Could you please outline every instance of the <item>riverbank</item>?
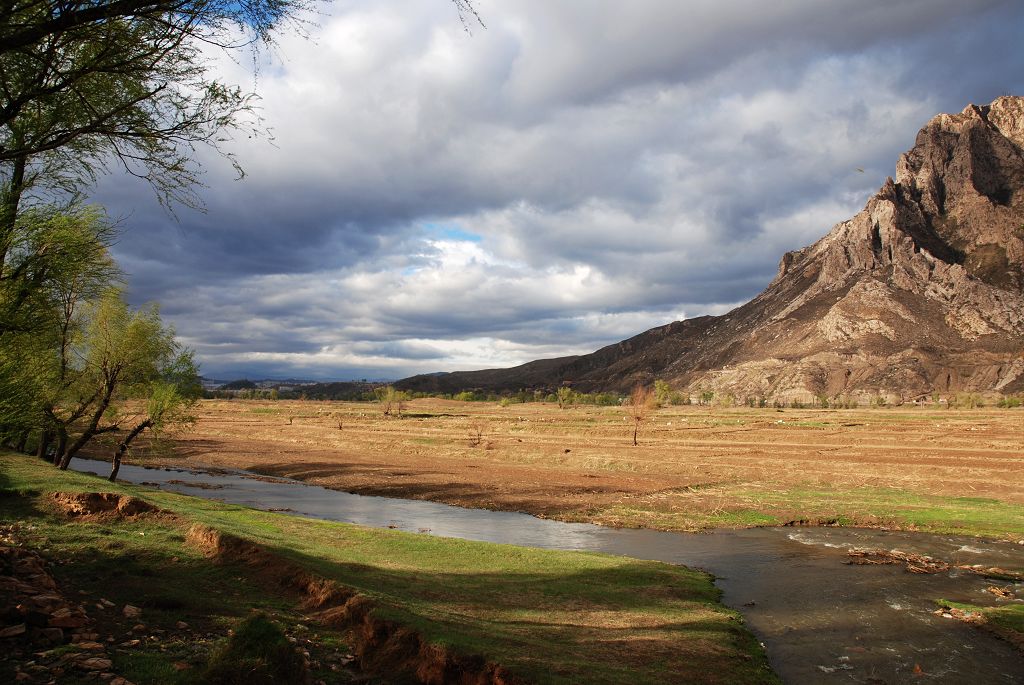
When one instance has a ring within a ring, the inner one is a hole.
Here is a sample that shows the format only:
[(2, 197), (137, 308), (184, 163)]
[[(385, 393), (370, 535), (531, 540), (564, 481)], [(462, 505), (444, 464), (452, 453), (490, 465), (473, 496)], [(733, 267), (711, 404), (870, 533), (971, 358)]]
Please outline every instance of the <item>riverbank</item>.
[[(356, 676), (345, 664), (358, 661), (369, 667), (412, 662), (410, 646), (458, 669), (470, 664), (511, 682), (564, 683), (672, 682), (772, 683), (762, 651), (734, 612), (723, 608), (708, 575), (671, 565), (596, 554), (564, 553), (413, 535), (269, 513), (62, 472), (26, 456), (0, 454), (0, 509), (8, 542), (39, 552), (65, 595), (84, 608), (94, 640), (108, 656), (110, 672), (134, 682), (197, 683), (204, 660), (253, 608), (272, 614), (309, 652), (314, 681), (349, 682)], [(122, 516), (108, 510), (69, 519), (52, 498), (52, 492), (79, 493), (99, 491), (134, 497), (160, 510)], [(0, 675), (26, 674), (26, 682), (43, 682), (50, 671), (33, 673), (26, 662), (0, 661)], [(311, 586), (282, 588), (281, 581), (298, 577), (322, 579), (319, 606), (311, 606)], [(392, 631), (380, 643), (385, 652), (364, 651), (367, 628)], [(66, 683), (89, 680), (73, 659), (66, 661)], [(49, 656), (57, 660), (85, 649), (55, 643)], [(356, 617), (359, 629), (338, 632), (328, 626)], [(141, 615), (129, 616), (124, 605), (141, 608)]]
[(1018, 477), (1024, 458), (1024, 410), (995, 408), (963, 410), (928, 407), (835, 409), (668, 407), (652, 411), (640, 428), (640, 446), (632, 446), (632, 431), (620, 407), (579, 406), (562, 409), (547, 403), (500, 404), (423, 399), (410, 402), (401, 417), (387, 416), (373, 403), (293, 401), (203, 401), (195, 430), (181, 436), (173, 453), (138, 452), (143, 463), (190, 467), (231, 467), (293, 478), (347, 492), (443, 502), (464, 507), (523, 512), (555, 519), (618, 526), (686, 531), (795, 523), (879, 527), (1024, 540), (1024, 480)]

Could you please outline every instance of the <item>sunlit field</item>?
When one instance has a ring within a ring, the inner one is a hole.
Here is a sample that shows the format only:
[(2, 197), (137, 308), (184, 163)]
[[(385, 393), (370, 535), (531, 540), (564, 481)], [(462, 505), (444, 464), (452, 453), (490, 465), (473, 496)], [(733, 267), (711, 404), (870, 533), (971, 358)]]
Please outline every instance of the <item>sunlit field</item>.
[(761, 409), (676, 406), (652, 410), (641, 425), (638, 446), (632, 446), (632, 423), (620, 407), (575, 406), (563, 409), (548, 403), (509, 404), (422, 399), (409, 402), (401, 416), (387, 416), (373, 403), (213, 400), (200, 403), (195, 430), (181, 435), (172, 451), (136, 450), (137, 462), (245, 468), (360, 493), (433, 500), (473, 507), (525, 511), (549, 517), (616, 525), (684, 530), (788, 523), (877, 525), (1024, 538), (1024, 411), (1017, 409), (868, 408), (860, 409)]

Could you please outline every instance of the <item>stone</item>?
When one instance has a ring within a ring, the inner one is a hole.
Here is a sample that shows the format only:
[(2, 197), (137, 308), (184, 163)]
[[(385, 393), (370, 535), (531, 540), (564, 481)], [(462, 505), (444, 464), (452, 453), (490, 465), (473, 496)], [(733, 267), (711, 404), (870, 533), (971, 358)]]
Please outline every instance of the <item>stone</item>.
[(88, 622), (85, 616), (64, 616), (60, 617), (50, 618), (48, 623), (49, 627), (66, 628), (79, 628), (83, 626)]
[(138, 607), (126, 603), (122, 611), (123, 615), (128, 618), (136, 618), (142, 615), (142, 610)]
[(75, 661), (75, 665), (83, 670), (96, 671), (103, 671), (112, 668), (112, 662), (110, 659), (102, 657), (88, 657), (86, 658)]
[(105, 649), (104, 645), (100, 643), (91, 641), (84, 641), (75, 643), (77, 647), (84, 649), (93, 651), (97, 651)]
[(0, 630), (0, 639), (14, 637), (22, 635), (26, 632), (27, 626), (23, 623), (12, 626)]
[(49, 628), (45, 628), (39, 629), (39, 638), (53, 644), (62, 644), (65, 639), (64, 631), (58, 627), (51, 627)]

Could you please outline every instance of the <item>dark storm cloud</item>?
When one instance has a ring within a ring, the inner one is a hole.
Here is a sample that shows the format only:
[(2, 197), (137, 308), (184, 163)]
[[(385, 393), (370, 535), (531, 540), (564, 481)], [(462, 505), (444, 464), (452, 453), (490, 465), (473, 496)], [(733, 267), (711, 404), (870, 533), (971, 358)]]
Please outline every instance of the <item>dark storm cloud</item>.
[[(182, 210), (180, 225), (159, 210), (144, 187), (120, 178), (105, 179), (96, 197), (126, 223), (116, 254), (130, 276), (133, 301), (156, 299), (213, 375), (249, 370), (275, 376), (378, 377), (425, 371), (502, 365), (587, 350), (682, 316), (722, 312), (754, 295), (771, 279), (782, 252), (810, 243), (862, 207), (930, 116), (1024, 89), (1024, 53), (1015, 34), (1024, 16), (1020, 3), (946, 0), (871, 1), (557, 3), (535, 0), (480, 5), (489, 27), (466, 37), (444, 0), (336, 1), (311, 41), (286, 38), (258, 80), (265, 121), (274, 138), (238, 141), (232, 147), (248, 176), (236, 182), (229, 164), (205, 153), (207, 214)], [(252, 82), (243, 65), (224, 63), (227, 80)]]

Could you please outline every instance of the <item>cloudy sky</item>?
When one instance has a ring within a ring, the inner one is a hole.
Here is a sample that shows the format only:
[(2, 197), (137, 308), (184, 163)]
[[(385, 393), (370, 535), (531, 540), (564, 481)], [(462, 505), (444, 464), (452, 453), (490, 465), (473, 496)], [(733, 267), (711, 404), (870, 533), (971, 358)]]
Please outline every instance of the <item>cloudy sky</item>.
[(237, 140), (229, 146), (248, 174), (239, 182), (227, 162), (203, 151), (206, 213), (179, 210), (177, 220), (159, 208), (149, 188), (120, 176), (103, 179), (95, 196), (124, 226), (115, 254), (129, 275), (133, 303), (157, 300), (184, 342), (196, 349), (204, 374), (212, 377), (395, 378), (421, 372), (507, 366), (543, 357), (583, 353), (672, 320), (728, 310), (754, 296), (771, 280), (782, 253), (810, 243), (862, 207), (930, 116), (1024, 91), (1024, 4), (1014, 0), (698, 0), (478, 1), (486, 27), (466, 33), (448, 0), (337, 0), (326, 7), (309, 39), (285, 36), (254, 75), (251, 62), (218, 60), (223, 79), (257, 90), (271, 139)]

